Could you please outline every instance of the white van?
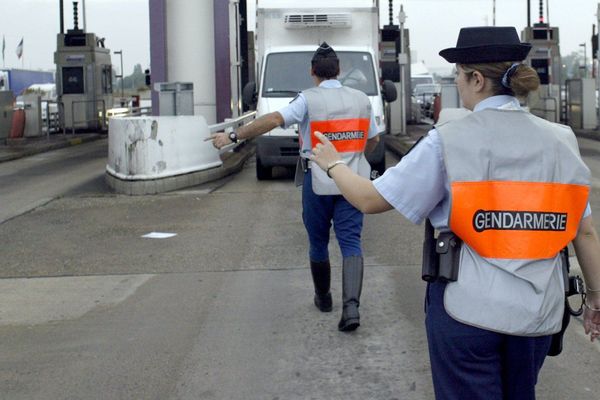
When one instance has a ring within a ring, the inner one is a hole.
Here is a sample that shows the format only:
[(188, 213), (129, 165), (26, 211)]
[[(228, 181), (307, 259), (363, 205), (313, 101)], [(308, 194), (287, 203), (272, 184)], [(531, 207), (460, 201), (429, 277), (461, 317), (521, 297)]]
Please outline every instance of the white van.
[[(340, 60), (340, 83), (365, 92), (370, 99), (378, 131), (384, 133), (386, 126), (384, 115), (383, 96), (387, 94), (387, 101), (394, 101), (396, 92), (392, 82), (384, 82), (385, 90), (380, 87), (378, 51), (379, 29), (378, 0), (359, 0), (331, 1), (323, 5), (323, 1), (307, 0), (300, 2), (293, 0), (259, 0), (257, 6), (256, 46), (257, 80), (246, 85), (243, 95), (244, 103), (256, 107), (257, 117), (284, 108), (300, 91), (313, 87), (314, 83), (310, 75), (310, 63), (315, 50), (321, 42), (326, 41), (336, 52)], [(272, 166), (296, 166), (299, 147), (298, 127), (286, 129), (278, 128), (256, 139), (256, 175), (259, 180), (270, 178)], [(366, 156), (373, 169), (381, 174), (385, 169), (385, 150), (382, 139), (376, 150)]]

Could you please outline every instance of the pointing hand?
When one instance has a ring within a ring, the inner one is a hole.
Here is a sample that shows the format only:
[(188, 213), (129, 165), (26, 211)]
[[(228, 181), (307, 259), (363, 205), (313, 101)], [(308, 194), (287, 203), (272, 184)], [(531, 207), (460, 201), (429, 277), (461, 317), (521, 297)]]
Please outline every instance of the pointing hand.
[(220, 149), (225, 146), (231, 144), (232, 142), (229, 138), (227, 133), (223, 132), (216, 132), (218, 133), (211, 134), (211, 136), (203, 140), (206, 141), (212, 140), (213, 142), (213, 146), (218, 149)]
[(318, 143), (313, 147), (312, 152), (310, 159), (318, 164), (321, 169), (326, 170), (328, 166), (341, 159), (339, 154), (331, 142), (320, 132), (316, 131), (315, 135), (321, 143)]

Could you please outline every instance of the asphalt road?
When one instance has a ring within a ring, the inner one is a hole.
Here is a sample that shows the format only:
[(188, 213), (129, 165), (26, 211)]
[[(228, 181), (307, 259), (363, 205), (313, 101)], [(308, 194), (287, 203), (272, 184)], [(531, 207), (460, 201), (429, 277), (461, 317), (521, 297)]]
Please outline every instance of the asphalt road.
[[(363, 236), (366, 268), (361, 310), (362, 326), (352, 334), (340, 334), (336, 328), (341, 306), (341, 256), (332, 236), (332, 247), (334, 312), (323, 315), (312, 304), (312, 285), (306, 257), (307, 239), (301, 222), (300, 193), (284, 170), (272, 181), (256, 182), (253, 162), (248, 163), (240, 174), (198, 187), (163, 195), (133, 197), (111, 194), (102, 180), (107, 153), (105, 140), (0, 164), (0, 284), (0, 399), (433, 399), (423, 322), (423, 283), (419, 280), (422, 227), (415, 227), (395, 212), (366, 216)], [(563, 356), (547, 359), (538, 384), (538, 399), (600, 399), (600, 348), (583, 337), (581, 324), (574, 319), (569, 329)], [(581, 139), (582, 153), (596, 176), (600, 176), (600, 143)], [(177, 233), (169, 239), (150, 239), (141, 237), (150, 232)], [(594, 188), (592, 202), (595, 215), (600, 215), (599, 191)]]

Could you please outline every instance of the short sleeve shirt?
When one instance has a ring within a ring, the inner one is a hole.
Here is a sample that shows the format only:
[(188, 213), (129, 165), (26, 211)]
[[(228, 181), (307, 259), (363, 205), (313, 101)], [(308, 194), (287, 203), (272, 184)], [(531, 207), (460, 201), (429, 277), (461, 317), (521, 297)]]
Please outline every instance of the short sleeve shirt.
[[(448, 179), (443, 160), (441, 139), (438, 131), (434, 128), (395, 166), (389, 169), (380, 177), (373, 181), (374, 187), (386, 201), (413, 223), (420, 224), (425, 218), (429, 218), (433, 226), (442, 230), (447, 230), (450, 210), (450, 192)], [(489, 108), (520, 108), (518, 100), (511, 96), (493, 96), (482, 101), (476, 105), (474, 112)], [(591, 208), (588, 202), (583, 218), (591, 215)]]
[[(301, 92), (287, 106), (277, 111), (282, 115), (284, 122), (284, 127), (286, 128), (294, 124), (299, 124), (299, 131), (300, 133), (302, 146), (301, 150), (301, 156), (308, 158), (311, 153), (311, 139), (307, 105), (305, 96)], [(341, 83), (337, 80), (331, 79), (322, 81), (319, 87), (324, 88), (338, 88), (342, 87)], [(371, 139), (379, 134), (375, 122), (373, 113), (371, 111), (370, 125), (368, 134), (368, 138)]]

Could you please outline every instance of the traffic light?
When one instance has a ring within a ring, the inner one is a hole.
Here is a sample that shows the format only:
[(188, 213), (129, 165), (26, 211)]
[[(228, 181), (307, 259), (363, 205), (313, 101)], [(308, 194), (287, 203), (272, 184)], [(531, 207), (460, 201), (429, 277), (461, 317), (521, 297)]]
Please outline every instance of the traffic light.
[(145, 78), (145, 82), (146, 86), (150, 86), (151, 84), (151, 78), (150, 69), (146, 69), (144, 72)]
[(598, 48), (598, 34), (594, 34), (591, 38), (592, 50), (592, 55), (593, 59), (595, 59), (597, 58)]

